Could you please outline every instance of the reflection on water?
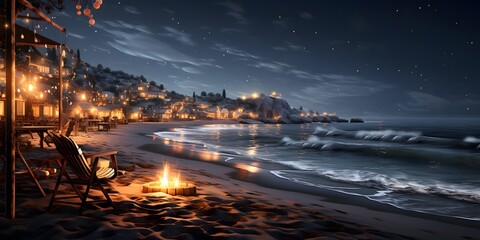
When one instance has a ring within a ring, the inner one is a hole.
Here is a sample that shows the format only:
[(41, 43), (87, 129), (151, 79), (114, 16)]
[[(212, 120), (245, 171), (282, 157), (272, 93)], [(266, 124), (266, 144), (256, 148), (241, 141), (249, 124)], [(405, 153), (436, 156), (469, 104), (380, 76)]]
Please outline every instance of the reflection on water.
[[(363, 194), (370, 199), (390, 204), (402, 208), (418, 211), (472, 219), (478, 219), (480, 209), (478, 204), (480, 199), (478, 173), (480, 154), (477, 145), (462, 140), (470, 136), (480, 138), (479, 121), (454, 124), (450, 122), (437, 124), (433, 121), (423, 122), (415, 120), (411, 123), (402, 121), (387, 124), (380, 122), (360, 124), (313, 124), (291, 125), (219, 125), (197, 126), (156, 133), (157, 139), (161, 144), (162, 153), (183, 158), (210, 161), (244, 170), (235, 173), (246, 175), (256, 173), (262, 169), (277, 169), (294, 168), (296, 171), (284, 171), (277, 176), (296, 182), (311, 186), (335, 188), (339, 185), (345, 184), (360, 189), (364, 189), (368, 194), (342, 189), (347, 194)], [(403, 132), (421, 132), (421, 141), (402, 141)], [(366, 133), (376, 138), (358, 138), (357, 133)], [(398, 137), (385, 134), (394, 132)], [(377, 191), (382, 195), (369, 194)], [(474, 145), (475, 149), (465, 148)], [(271, 163), (278, 164), (271, 168)], [(259, 167), (254, 164), (260, 162)]]

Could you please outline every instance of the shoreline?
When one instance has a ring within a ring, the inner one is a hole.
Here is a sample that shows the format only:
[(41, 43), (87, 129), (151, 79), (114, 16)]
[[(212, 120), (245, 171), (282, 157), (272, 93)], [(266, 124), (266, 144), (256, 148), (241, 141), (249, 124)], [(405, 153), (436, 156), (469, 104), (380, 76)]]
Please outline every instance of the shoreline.
[[(50, 213), (45, 211), (56, 177), (39, 180), (47, 193), (47, 198), (38, 198), (38, 192), (31, 186), (26, 188), (19, 179), (17, 206), (17, 219), (13, 222), (0, 217), (0, 236), (26, 238), (47, 238), (51, 237), (71, 239), (104, 237), (113, 239), (154, 238), (212, 238), (289, 239), (325, 237), (338, 238), (389, 239), (407, 239), (411, 237), (422, 239), (475, 239), (480, 233), (478, 222), (407, 211), (359, 197), (303, 185), (279, 178), (264, 169), (254, 173), (229, 166), (234, 163), (207, 162), (159, 154), (157, 144), (152, 138), (153, 132), (178, 127), (209, 124), (237, 124), (231, 121), (196, 121), (192, 122), (138, 123), (123, 125), (109, 132), (95, 132), (71, 137), (87, 152), (118, 150), (117, 159), (120, 165), (134, 166), (134, 170), (128, 171), (114, 180), (109, 188), (111, 192), (110, 197), (120, 206), (119, 213), (99, 203), (88, 207), (82, 216), (77, 215), (78, 205), (56, 203)], [(141, 185), (155, 180), (165, 160), (180, 170), (183, 178), (197, 185), (197, 196), (190, 197), (172, 196), (161, 193), (141, 194)], [(49, 148), (39, 152), (51, 154), (54, 148)], [(64, 183), (62, 193), (71, 193)]]
[[(419, 218), (427, 222), (429, 221), (455, 225), (461, 227), (472, 228), (472, 233), (480, 234), (480, 230), (476, 230), (480, 225), (480, 221), (471, 220), (458, 217), (437, 215), (418, 211), (404, 209), (384, 203), (371, 200), (364, 196), (358, 196), (351, 194), (343, 193), (332, 190), (306, 185), (290, 181), (276, 176), (268, 170), (261, 169), (255, 170), (259, 172), (248, 171), (245, 167), (237, 167), (232, 164), (228, 164), (224, 159), (212, 161), (198, 159), (198, 155), (188, 153), (178, 154), (167, 154), (161, 144), (146, 144), (139, 147), (139, 149), (184, 160), (199, 162), (203, 164), (226, 167), (232, 170), (227, 175), (237, 180), (254, 184), (258, 186), (281, 191), (288, 193), (299, 193), (318, 197), (323, 203), (327, 202), (332, 204), (337, 208), (349, 210), (353, 207), (356, 208), (364, 208), (371, 215), (375, 215), (384, 216), (384, 214), (397, 214), (403, 217), (414, 218)], [(397, 224), (401, 224), (404, 220), (398, 220), (390, 219)]]

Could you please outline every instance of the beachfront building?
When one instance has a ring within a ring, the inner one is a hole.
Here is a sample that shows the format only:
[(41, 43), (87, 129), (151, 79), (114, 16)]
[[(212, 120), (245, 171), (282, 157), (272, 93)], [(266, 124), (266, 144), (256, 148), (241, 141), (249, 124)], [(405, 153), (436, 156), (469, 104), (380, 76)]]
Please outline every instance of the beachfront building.
[(115, 104), (109, 104), (109, 105), (98, 107), (97, 108), (97, 117), (100, 119), (105, 119), (103, 118), (108, 117), (111, 119), (115, 119), (113, 118), (120, 119), (124, 119), (124, 115), (123, 110), (121, 105)]
[(220, 113), (218, 118), (221, 119), (229, 119), (229, 113), (228, 109), (224, 108), (220, 110)]
[(103, 106), (109, 104), (114, 104), (115, 102), (115, 96), (113, 92), (107, 91), (102, 91), (99, 95), (98, 100), (97, 98), (98, 104), (98, 105)]
[(147, 96), (148, 99), (165, 99), (167, 95), (165, 90), (162, 90), (156, 88), (156, 87), (152, 90), (148, 91)]
[(132, 109), (129, 115), (129, 119), (127, 120), (132, 121), (134, 121), (135, 122), (141, 119), (142, 115), (142, 111), (137, 107), (133, 109)]
[(160, 116), (160, 120), (163, 121), (167, 121), (171, 119), (172, 119), (172, 110), (169, 108), (162, 108), (159, 112)]
[(43, 56), (43, 55), (37, 48), (33, 47), (32, 47), (28, 49), (28, 50), (26, 58), (27, 62), (28, 69), (31, 73), (36, 74), (52, 77), (52, 75), (54, 72), (53, 66), (53, 62), (49, 59)]
[(176, 115), (177, 118), (183, 120), (195, 120), (197, 118), (196, 111), (194, 109), (186, 107), (177, 112)]
[(87, 118), (92, 119), (97, 118), (97, 109), (92, 103), (83, 101), (84, 102), (74, 102), (70, 108), (71, 109), (69, 113), (68, 112), (68, 117), (75, 118)]
[(38, 101), (33, 101), (32, 104), (33, 117), (36, 118), (44, 120), (50, 120), (52, 121), (58, 118), (58, 102), (52, 101), (49, 102), (45, 101), (40, 101), (36, 100)]
[(207, 115), (207, 119), (218, 119), (220, 116), (221, 115), (221, 111), (219, 107), (211, 107), (207, 109), (206, 108)]
[(234, 120), (236, 120), (240, 118), (244, 113), (244, 109), (242, 108), (238, 108), (237, 110), (231, 111), (231, 118)]
[[(15, 99), (15, 110), (16, 116), (25, 116), (25, 99), (20, 98), (16, 98), (18, 99)], [(2, 96), (0, 99), (0, 116), (2, 119), (5, 115), (5, 101), (6, 103), (5, 94), (3, 93), (0, 95)]]

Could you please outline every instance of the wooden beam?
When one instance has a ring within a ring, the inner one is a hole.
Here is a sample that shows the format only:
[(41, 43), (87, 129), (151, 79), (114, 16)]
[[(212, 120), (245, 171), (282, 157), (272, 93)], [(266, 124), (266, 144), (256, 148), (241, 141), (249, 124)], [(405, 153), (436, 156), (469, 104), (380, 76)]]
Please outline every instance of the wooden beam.
[(43, 19), (38, 17), (24, 16), (17, 16), (17, 18), (22, 19), (34, 20), (39, 21), (46, 21)]
[(63, 32), (66, 32), (66, 29), (63, 27), (54, 22), (54, 21), (42, 12), (36, 8), (29, 2), (26, 0), (16, 0), (20, 3), (33, 12), (45, 21), (49, 23), (53, 26), (59, 30)]
[(30, 46), (46, 48), (56, 48), (60, 45), (48, 44), (44, 44), (32, 43), (18, 42), (17, 41), (16, 46)]
[(59, 95), (59, 131), (62, 135), (63, 132), (62, 131), (63, 123), (62, 125), (63, 109), (63, 81), (62, 77), (63, 63), (63, 53), (62, 55), (63, 48), (61, 44), (60, 46), (58, 46), (59, 51), (58, 55), (59, 75), (59, 85), (58, 89)]
[(6, 15), (7, 13), (5, 29), (6, 33), (5, 36), (6, 72), (6, 87), (5, 118), (5, 131), (6, 135), (5, 139), (6, 174), (5, 189), (5, 213), (7, 218), (14, 219), (15, 217), (15, 202), (16, 198), (15, 185), (15, 99), (15, 24), (16, 20), (15, 13), (15, 0), (6, 0)]

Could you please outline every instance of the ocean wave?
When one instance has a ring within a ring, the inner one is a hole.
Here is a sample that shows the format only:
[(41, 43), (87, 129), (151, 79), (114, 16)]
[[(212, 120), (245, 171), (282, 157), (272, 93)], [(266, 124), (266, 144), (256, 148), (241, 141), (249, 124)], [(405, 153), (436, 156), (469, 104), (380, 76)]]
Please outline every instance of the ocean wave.
[(390, 141), (413, 142), (421, 136), (422, 136), (422, 132), (410, 131), (406, 131), (384, 130), (370, 130), (368, 131), (364, 130), (360, 130), (355, 133), (355, 137), (358, 138), (368, 140), (375, 140)]
[(296, 147), (315, 149), (331, 151), (335, 150), (339, 150), (354, 149), (360, 147), (361, 149), (361, 144), (352, 144), (334, 141), (332, 140), (321, 140), (319, 137), (315, 136), (310, 136), (307, 140), (303, 141), (296, 141), (292, 139), (289, 137), (283, 137), (281, 141), (282, 144), (289, 146), (298, 146)]
[(477, 149), (480, 149), (480, 139), (477, 138), (472, 136), (468, 136), (464, 138), (463, 142), (468, 144), (471, 145), (473, 144), (474, 145), (473, 147)]
[(430, 148), (410, 147), (407, 145), (402, 145), (387, 143), (373, 143), (364, 142), (358, 143), (337, 141), (328, 139), (322, 139), (316, 136), (310, 136), (306, 141), (294, 140), (289, 137), (283, 137), (279, 144), (287, 146), (291, 146), (304, 149), (310, 149), (322, 151), (339, 151), (385, 158), (390, 158), (407, 162), (414, 164), (425, 164), (434, 165), (438, 164), (464, 168), (480, 168), (480, 156), (476, 155), (472, 155), (461, 151), (435, 148)]
[(401, 176), (393, 177), (368, 171), (354, 170), (328, 170), (324, 171), (317, 171), (317, 173), (332, 180), (356, 184), (367, 187), (373, 188), (384, 191), (418, 194), (424, 194), (440, 196), (475, 203), (480, 203), (480, 191), (473, 186), (467, 186), (437, 183), (433, 183), (429, 185), (415, 181), (410, 180), (407, 176)]
[(318, 126), (319, 127), (316, 127), (313, 134), (316, 135), (336, 136), (343, 135), (348, 135), (348, 132), (343, 130), (338, 129), (333, 127), (329, 128), (322, 127)]
[(340, 136), (353, 138), (365, 140), (384, 141), (395, 142), (407, 142), (412, 143), (422, 141), (427, 139), (421, 135), (423, 133), (416, 131), (398, 131), (389, 129), (385, 130), (369, 130), (347, 131), (341, 130), (333, 127), (329, 128), (322, 127), (318, 126), (314, 131), (313, 135), (336, 136)]
[(463, 141), (467, 143), (480, 143), (480, 139), (476, 138), (472, 136), (469, 136), (465, 137)]
[(312, 134), (318, 136), (318, 135), (330, 137), (336, 137), (354, 139), (358, 139), (368, 141), (373, 141), (388, 142), (408, 144), (418, 144), (423, 143), (447, 146), (454, 148), (475, 149), (480, 149), (480, 139), (470, 136), (466, 137), (463, 141), (457, 139), (437, 137), (425, 136), (421, 131), (399, 131), (390, 129), (384, 130), (369, 130), (347, 131), (341, 130), (333, 127), (329, 128), (323, 127), (317, 127)]

